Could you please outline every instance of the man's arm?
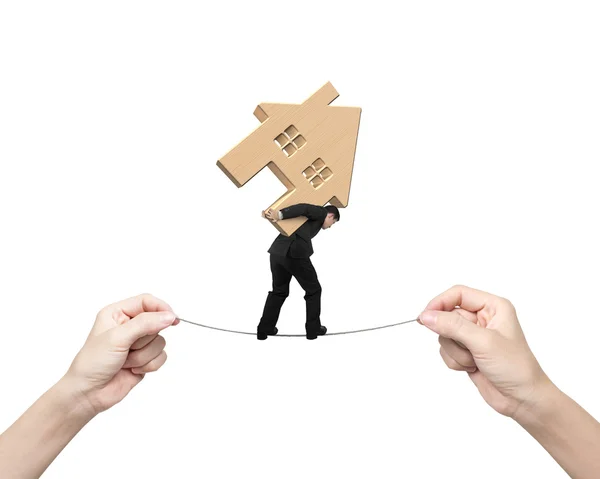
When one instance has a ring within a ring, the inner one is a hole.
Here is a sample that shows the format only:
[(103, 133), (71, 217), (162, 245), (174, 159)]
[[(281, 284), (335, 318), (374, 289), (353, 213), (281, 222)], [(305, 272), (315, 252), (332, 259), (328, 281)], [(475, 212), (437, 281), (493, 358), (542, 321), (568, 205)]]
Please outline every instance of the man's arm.
[(280, 210), (280, 219), (287, 219), (296, 217), (300, 216), (304, 216), (311, 220), (317, 220), (324, 219), (327, 215), (327, 210), (323, 207), (309, 204), (301, 203), (284, 208)]

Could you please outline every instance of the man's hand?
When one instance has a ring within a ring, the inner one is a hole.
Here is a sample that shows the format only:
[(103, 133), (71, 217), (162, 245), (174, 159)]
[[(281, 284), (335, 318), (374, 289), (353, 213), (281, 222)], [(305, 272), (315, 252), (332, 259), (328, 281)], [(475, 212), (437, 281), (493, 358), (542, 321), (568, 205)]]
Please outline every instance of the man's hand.
[(268, 210), (263, 212), (263, 216), (268, 219), (272, 222), (276, 222), (279, 221), (279, 210), (277, 210), (269, 208)]
[(78, 398), (91, 406), (95, 414), (104, 411), (121, 401), (143, 378), (146, 373), (158, 370), (166, 362), (165, 339), (157, 333), (164, 329), (179, 322), (168, 304), (148, 294), (144, 294), (109, 305), (99, 312), (93, 327), (83, 347), (73, 361), (63, 380)]
[(551, 382), (541, 368), (529, 347), (519, 323), (514, 306), (506, 299), (463, 286), (455, 286), (432, 300), (419, 317), (419, 322), (439, 334), (440, 353), (445, 363), (450, 369), (467, 372), (486, 402), (499, 413), (513, 418), (525, 410), (535, 408), (550, 386)]

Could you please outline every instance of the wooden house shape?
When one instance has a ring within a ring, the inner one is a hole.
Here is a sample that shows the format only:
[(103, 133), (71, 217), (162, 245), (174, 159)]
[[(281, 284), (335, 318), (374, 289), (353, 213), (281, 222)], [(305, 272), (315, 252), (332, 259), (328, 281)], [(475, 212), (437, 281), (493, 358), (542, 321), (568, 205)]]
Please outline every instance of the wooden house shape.
[[(261, 103), (253, 113), (262, 124), (245, 139), (219, 160), (216, 164), (239, 189), (267, 165), (288, 190), (269, 208), (281, 209), (294, 204), (305, 203), (324, 205), (330, 203), (342, 209), (348, 205), (361, 110), (357, 107), (329, 106), (340, 95), (329, 81), (302, 104)], [(272, 223), (281, 233), (289, 236), (306, 221), (305, 216)]]

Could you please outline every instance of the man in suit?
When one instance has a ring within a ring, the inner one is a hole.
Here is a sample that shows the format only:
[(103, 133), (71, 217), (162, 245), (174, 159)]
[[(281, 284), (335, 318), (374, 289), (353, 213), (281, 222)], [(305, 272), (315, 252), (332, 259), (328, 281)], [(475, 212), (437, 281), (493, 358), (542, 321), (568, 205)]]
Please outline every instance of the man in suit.
[(306, 322), (305, 326), (307, 339), (315, 339), (320, 335), (324, 335), (328, 329), (320, 324), (321, 294), (321, 287), (314, 267), (309, 257), (313, 254), (312, 239), (323, 229), (328, 229), (339, 220), (340, 216), (339, 210), (335, 206), (329, 205), (325, 207), (307, 204), (297, 204), (278, 211), (270, 209), (264, 213), (265, 217), (273, 222), (305, 215), (308, 220), (289, 237), (281, 234), (276, 238), (268, 251), (270, 255), (270, 264), (272, 275), (272, 290), (268, 294), (261, 320), (257, 328), (257, 338), (262, 341), (270, 335), (276, 335), (278, 331), (276, 326), (282, 305), (289, 294), (289, 285), (293, 275), (305, 292), (306, 308)]

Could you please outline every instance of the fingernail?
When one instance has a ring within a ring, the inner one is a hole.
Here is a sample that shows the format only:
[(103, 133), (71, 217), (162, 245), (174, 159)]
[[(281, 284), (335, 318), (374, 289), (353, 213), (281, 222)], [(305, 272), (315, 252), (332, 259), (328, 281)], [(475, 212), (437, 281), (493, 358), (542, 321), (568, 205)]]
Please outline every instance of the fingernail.
[(172, 324), (176, 317), (175, 313), (171, 312), (164, 312), (162, 315), (161, 319), (164, 323), (168, 324)]
[(437, 318), (437, 312), (429, 310), (422, 312), (418, 319), (420, 319), (422, 324), (426, 326), (434, 326), (436, 322)]

